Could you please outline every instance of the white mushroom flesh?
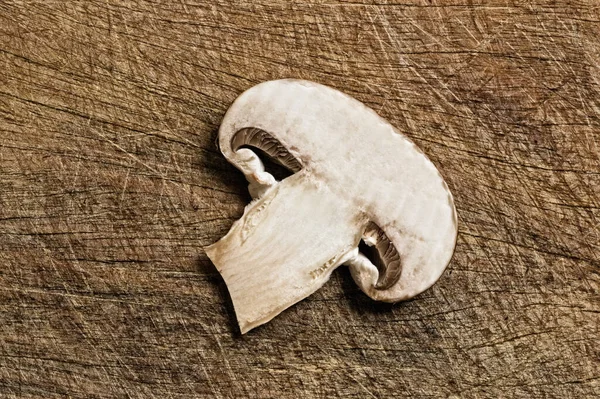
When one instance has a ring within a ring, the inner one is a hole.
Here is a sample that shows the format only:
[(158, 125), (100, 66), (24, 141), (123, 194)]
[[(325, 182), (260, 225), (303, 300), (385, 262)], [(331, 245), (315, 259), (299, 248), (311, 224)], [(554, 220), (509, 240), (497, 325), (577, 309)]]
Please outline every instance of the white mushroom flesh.
[[(219, 146), (225, 157), (246, 175), (251, 195), (255, 198), (226, 236), (205, 250), (227, 283), (242, 333), (270, 320), (286, 308), (308, 296), (324, 284), (334, 269), (343, 263), (349, 265), (353, 277), (362, 291), (375, 300), (394, 302), (410, 298), (420, 293), (437, 281), (451, 259), (457, 235), (456, 214), (451, 194), (435, 166), (412, 142), (364, 104), (334, 89), (311, 82), (295, 80), (281, 80), (262, 83), (244, 92), (228, 110), (219, 131)], [(253, 148), (258, 148), (295, 173), (278, 183), (266, 170)], [(374, 250), (369, 258), (357, 250), (361, 239)]]

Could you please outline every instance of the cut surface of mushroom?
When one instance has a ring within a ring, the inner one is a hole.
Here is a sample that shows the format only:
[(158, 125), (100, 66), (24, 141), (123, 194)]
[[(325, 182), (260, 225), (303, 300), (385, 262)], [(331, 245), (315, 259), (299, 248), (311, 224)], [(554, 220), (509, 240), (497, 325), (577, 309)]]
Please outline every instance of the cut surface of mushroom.
[[(333, 270), (343, 264), (348, 265), (353, 278), (362, 291), (375, 300), (395, 302), (411, 298), (429, 288), (443, 273), (453, 254), (457, 231), (457, 221), (452, 196), (435, 166), (412, 142), (362, 103), (332, 88), (311, 82), (298, 80), (279, 80), (262, 83), (251, 88), (238, 97), (226, 113), (219, 131), (219, 146), (224, 156), (246, 176), (253, 199), (225, 237), (205, 250), (223, 277), (228, 288), (242, 334), (270, 320), (282, 311), (320, 288), (329, 278)], [(279, 182), (266, 171), (258, 153), (265, 154), (294, 173)], [(358, 248), (362, 239), (366, 249), (363, 254)]]

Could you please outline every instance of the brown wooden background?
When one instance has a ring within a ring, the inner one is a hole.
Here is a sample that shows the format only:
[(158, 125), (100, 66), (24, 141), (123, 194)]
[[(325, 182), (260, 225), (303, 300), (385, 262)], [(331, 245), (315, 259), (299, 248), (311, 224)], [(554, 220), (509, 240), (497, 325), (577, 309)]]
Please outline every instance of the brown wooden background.
[[(0, 4), (0, 397), (5, 398), (355, 397), (451, 397), (588, 398), (600, 396), (600, 8), (596, 1), (489, 1), (355, 1), (105, 1), (5, 1)], [(374, 303), (360, 292), (342, 267), (323, 289), (262, 327), (240, 337), (224, 283), (201, 249), (225, 234), (248, 200), (244, 178), (224, 160), (214, 145), (217, 128), (229, 104), (245, 89), (262, 81), (284, 77), (309, 79), (336, 87), (368, 104), (421, 146), (443, 173), (456, 199), (460, 230), (454, 261), (436, 286), (410, 302), (391, 306)]]

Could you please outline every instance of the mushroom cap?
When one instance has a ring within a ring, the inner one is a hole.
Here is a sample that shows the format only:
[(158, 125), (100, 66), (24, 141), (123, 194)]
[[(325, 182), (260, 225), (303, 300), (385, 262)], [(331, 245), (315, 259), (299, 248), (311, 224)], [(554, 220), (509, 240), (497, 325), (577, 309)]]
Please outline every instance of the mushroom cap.
[[(246, 174), (243, 156), (232, 147), (233, 136), (242, 129), (256, 128), (269, 133), (301, 163), (305, 178), (312, 179), (313, 183), (326, 185), (334, 194), (352, 202), (357, 210), (382, 230), (400, 255), (402, 269), (398, 281), (389, 288), (380, 289), (375, 286), (372, 275), (354, 270), (353, 277), (364, 292), (374, 299), (390, 302), (394, 302), (410, 298), (424, 291), (437, 281), (450, 261), (455, 247), (457, 232), (457, 218), (451, 193), (436, 167), (414, 143), (364, 104), (330, 87), (307, 81), (286, 79), (265, 82), (251, 88), (238, 97), (226, 113), (219, 132), (219, 146), (225, 157)], [(364, 224), (355, 228), (365, 230)]]

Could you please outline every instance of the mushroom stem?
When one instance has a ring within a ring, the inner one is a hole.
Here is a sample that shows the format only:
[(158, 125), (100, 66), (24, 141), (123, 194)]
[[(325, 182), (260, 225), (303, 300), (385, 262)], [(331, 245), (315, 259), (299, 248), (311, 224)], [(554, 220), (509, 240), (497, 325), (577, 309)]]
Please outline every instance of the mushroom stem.
[(252, 150), (245, 148), (241, 148), (235, 152), (238, 169), (242, 171), (246, 179), (249, 183), (248, 189), (251, 196), (256, 199), (262, 197), (268, 189), (272, 188), (277, 182), (275, 178), (271, 174), (266, 171), (262, 161)]
[(379, 278), (379, 271), (377, 268), (366, 256), (361, 253), (357, 249), (355, 254), (343, 264), (348, 266), (351, 273), (351, 275), (361, 290), (367, 294), (376, 284)]
[(286, 308), (310, 295), (325, 283), (334, 269), (345, 262), (353, 251), (358, 253), (357, 246), (360, 239), (360, 231), (355, 231), (354, 226), (366, 224), (364, 216), (355, 208), (353, 202), (336, 196), (327, 185), (318, 184), (307, 176), (308, 171), (301, 171), (278, 183), (262, 196), (247, 206), (241, 219), (235, 222), (228, 234), (216, 243), (206, 248), (206, 252), (226, 282), (236, 313), (242, 333), (268, 321)]

